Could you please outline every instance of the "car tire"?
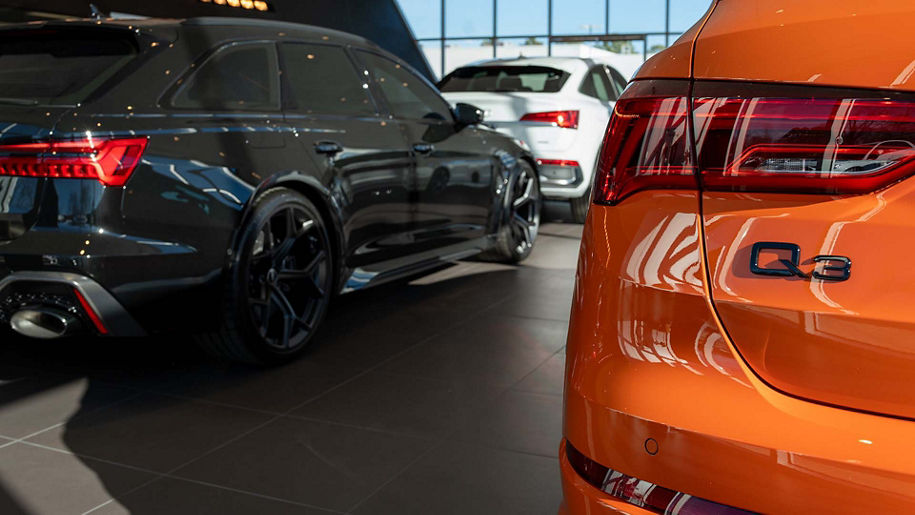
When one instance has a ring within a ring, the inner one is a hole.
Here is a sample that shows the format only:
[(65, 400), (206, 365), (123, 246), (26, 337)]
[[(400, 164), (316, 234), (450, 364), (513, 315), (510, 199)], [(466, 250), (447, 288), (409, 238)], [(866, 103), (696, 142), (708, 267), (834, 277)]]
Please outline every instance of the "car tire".
[(265, 192), (255, 200), (250, 217), (240, 232), (232, 265), (227, 273), (221, 317), (217, 330), (199, 336), (199, 340), (205, 349), (220, 357), (235, 361), (259, 364), (277, 364), (291, 360), (308, 346), (325, 315), (333, 292), (334, 276), (334, 258), (326, 225), (317, 208), (303, 195), (285, 188), (274, 188)]
[(591, 201), (591, 190), (590, 186), (581, 197), (571, 199), (570, 202), (572, 222), (576, 223), (583, 224), (586, 220)]
[(480, 256), (484, 260), (516, 264), (527, 258), (531, 252), (539, 230), (542, 201), (538, 173), (528, 162), (520, 161), (519, 170), (510, 180), (506, 191), (502, 222), (493, 247)]

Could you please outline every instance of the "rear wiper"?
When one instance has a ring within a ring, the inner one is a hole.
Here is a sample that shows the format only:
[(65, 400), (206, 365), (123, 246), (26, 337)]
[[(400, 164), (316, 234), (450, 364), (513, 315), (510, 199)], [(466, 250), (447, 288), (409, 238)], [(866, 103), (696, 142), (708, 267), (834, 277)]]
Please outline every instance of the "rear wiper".
[(0, 104), (16, 105), (27, 106), (35, 106), (39, 105), (39, 101), (31, 99), (10, 98), (4, 97), (0, 97)]

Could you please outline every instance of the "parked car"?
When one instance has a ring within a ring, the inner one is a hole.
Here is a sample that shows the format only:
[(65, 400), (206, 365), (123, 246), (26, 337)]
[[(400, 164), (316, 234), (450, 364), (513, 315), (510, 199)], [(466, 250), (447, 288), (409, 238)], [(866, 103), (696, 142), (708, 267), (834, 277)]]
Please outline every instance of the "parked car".
[(465, 102), (484, 109), (485, 122), (499, 131), (527, 143), (540, 166), (540, 178), (544, 197), (548, 199), (568, 200), (571, 204), (573, 220), (583, 223), (590, 203), (590, 189), (601, 143), (615, 102), (626, 86), (626, 79), (611, 66), (591, 59), (571, 57), (501, 59), (481, 62), (454, 70), (440, 81), (439, 88), (446, 100), (454, 104)]
[(294, 24), (226, 18), (71, 21), (4, 27), (0, 32), (0, 323), (28, 336), (52, 338), (70, 334), (133, 336), (169, 330), (200, 331), (200, 341), (212, 351), (238, 360), (268, 362), (287, 360), (307, 346), (323, 318), (331, 296), (414, 274), (447, 261), (477, 255), (515, 263), (529, 255), (538, 231), (540, 198), (537, 168), (532, 156), (507, 137), (480, 125), (480, 111), (464, 104), (452, 111), (434, 88), (407, 65), (366, 40), (339, 32)]
[[(595, 182), (594, 203), (585, 226), (568, 340), (561, 466), (565, 513), (910, 513), (915, 511), (915, 466), (912, 441), (915, 434), (915, 312), (909, 302), (915, 295), (915, 273), (903, 263), (914, 246), (908, 235), (915, 223), (915, 84), (912, 49), (915, 33), (897, 24), (915, 16), (912, 2), (717, 0), (703, 20), (670, 47), (646, 63), (616, 105)], [(855, 41), (893, 41), (890, 45), (863, 45), (837, 40), (835, 34), (855, 34)]]

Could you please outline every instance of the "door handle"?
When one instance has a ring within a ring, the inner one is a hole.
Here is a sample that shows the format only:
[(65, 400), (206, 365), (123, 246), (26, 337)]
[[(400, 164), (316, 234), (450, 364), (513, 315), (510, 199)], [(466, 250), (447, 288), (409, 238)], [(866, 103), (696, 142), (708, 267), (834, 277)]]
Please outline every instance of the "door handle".
[(341, 145), (335, 142), (331, 141), (324, 141), (315, 143), (315, 150), (318, 154), (322, 154), (327, 155), (332, 157), (338, 153), (342, 152), (343, 149)]
[(427, 143), (416, 143), (412, 146), (414, 151), (419, 154), (427, 154), (431, 153), (434, 149), (434, 145)]

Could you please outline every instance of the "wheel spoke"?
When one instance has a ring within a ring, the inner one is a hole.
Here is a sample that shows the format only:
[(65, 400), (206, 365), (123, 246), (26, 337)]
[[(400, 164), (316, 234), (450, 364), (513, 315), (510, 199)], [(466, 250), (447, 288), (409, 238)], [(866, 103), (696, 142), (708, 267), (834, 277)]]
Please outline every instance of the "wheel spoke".
[(284, 313), (283, 316), (283, 327), (281, 340), (280, 347), (284, 349), (288, 348), (290, 344), (290, 338), (293, 327), (293, 320), (291, 316)]
[(532, 193), (534, 182), (529, 180), (528, 180), (524, 190), (523, 194), (514, 200), (513, 205), (516, 209), (517, 208), (531, 201), (532, 199)]
[(533, 240), (530, 223), (515, 212), (513, 219), (513, 223), (520, 231), (526, 245), (532, 246)]
[(271, 288), (279, 302), (278, 303), (285, 319), (291, 320), (293, 323), (293, 328), (296, 326), (301, 326), (310, 331), (312, 330), (312, 326), (303, 318), (297, 315), (293, 306), (287, 297), (278, 286), (272, 284)]
[(291, 252), (296, 242), (315, 225), (313, 220), (307, 220), (301, 224), (296, 225), (294, 212), (291, 208), (286, 211), (285, 221), (286, 225), (286, 237), (278, 247), (273, 255), (275, 266), (280, 267), (283, 261)]
[(274, 299), (274, 295), (270, 294), (264, 299), (253, 298), (249, 300), (250, 303), (260, 307), (261, 316), (258, 331), (263, 338), (268, 334), (271, 320), (273, 316), (276, 303)]
[(273, 293), (273, 296), (277, 299), (278, 306), (284, 315), (289, 315), (295, 317), (295, 310), (283, 291), (279, 287), (275, 285), (271, 285), (270, 287)]
[(305, 282), (305, 286), (309, 291), (310, 297), (317, 299), (324, 297), (325, 291), (315, 282), (313, 278), (309, 278), (309, 280)]
[(288, 281), (301, 282), (304, 287), (307, 291), (307, 295), (311, 298), (322, 298), (326, 292), (318, 285), (313, 276), (312, 272), (301, 271), (297, 270), (290, 270), (288, 271), (280, 272), (278, 275), (278, 280), (283, 281)]
[(281, 270), (278, 274), (278, 280), (283, 281), (303, 281), (305, 286), (308, 290), (309, 295), (313, 298), (319, 298), (324, 296), (324, 290), (319, 286), (314, 277), (315, 270), (327, 259), (326, 253), (322, 250), (313, 258), (303, 270)]
[(320, 265), (327, 259), (327, 254), (321, 249), (309, 263), (305, 268), (304, 271), (308, 273), (313, 273), (317, 268)]

